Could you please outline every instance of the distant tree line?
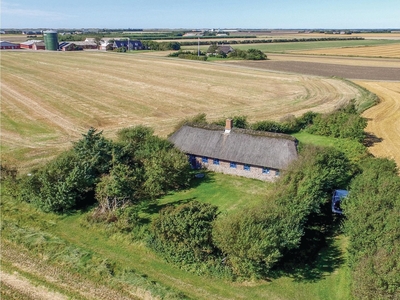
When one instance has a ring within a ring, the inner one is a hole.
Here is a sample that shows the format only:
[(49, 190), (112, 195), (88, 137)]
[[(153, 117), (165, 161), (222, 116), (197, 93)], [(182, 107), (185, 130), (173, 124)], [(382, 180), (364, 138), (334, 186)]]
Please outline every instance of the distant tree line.
[[(258, 121), (252, 124), (248, 124), (246, 116), (233, 116), (234, 127), (249, 129), (259, 131), (264, 131), (289, 134), (295, 133), (303, 130), (313, 134), (338, 138), (346, 138), (362, 142), (366, 136), (364, 130), (368, 121), (357, 112), (357, 108), (354, 101), (351, 101), (350, 103), (330, 113), (323, 114), (310, 111), (297, 118), (293, 115), (284, 117), (280, 122), (267, 120), (263, 121)], [(222, 126), (225, 124), (225, 118), (214, 122), (215, 123)]]
[(194, 51), (184, 51), (180, 50), (180, 51), (172, 53), (171, 53), (167, 56), (172, 57), (176, 57), (184, 59), (196, 60), (205, 61), (207, 60), (207, 54), (201, 51), (200, 52)]
[[(299, 38), (287, 39), (264, 39), (242, 40), (233, 40), (236, 38), (240, 38), (236, 36), (233, 38), (228, 40), (219, 41), (218, 44), (249, 44), (270, 43), (274, 43), (297, 42), (302, 42), (325, 41), (330, 41), (353, 40), (364, 40), (364, 38), (358, 37), (350, 37), (342, 38), (338, 37), (326, 38), (303, 38), (297, 39)], [(200, 44), (201, 45), (211, 45), (215, 43), (215, 41), (205, 41), (200, 40), (200, 41), (180, 41), (181, 46), (191, 46)]]
[[(240, 59), (247, 60), (264, 60), (268, 57), (260, 50), (256, 49), (251, 49), (245, 50), (235, 49), (235, 50), (227, 54), (220, 52), (216, 55), (212, 55), (215, 57), (224, 58)], [(169, 57), (176, 57), (186, 59), (206, 61), (210, 53), (206, 53), (201, 51), (197, 52), (198, 51), (184, 51), (180, 50), (180, 51), (168, 54)]]

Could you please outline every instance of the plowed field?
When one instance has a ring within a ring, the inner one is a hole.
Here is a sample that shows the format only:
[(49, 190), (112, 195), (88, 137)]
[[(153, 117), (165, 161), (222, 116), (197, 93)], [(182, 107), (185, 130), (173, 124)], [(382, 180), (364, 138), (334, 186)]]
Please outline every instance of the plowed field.
[(342, 81), (330, 78), (323, 78), (275, 73), (243, 67), (147, 56), (111, 53), (87, 52), (66, 53), (62, 52), (3, 52), (1, 58), (1, 125), (2, 159), (22, 164), (26, 163), (35, 164), (67, 147), (91, 126), (104, 131), (106, 135), (112, 136), (118, 129), (139, 124), (153, 126), (157, 134), (166, 136), (181, 119), (200, 113), (206, 113), (209, 120), (236, 115), (247, 115), (250, 121), (265, 119), (277, 119), (289, 114), (299, 115), (311, 109), (318, 111), (330, 111), (340, 104), (358, 96), (360, 91)]

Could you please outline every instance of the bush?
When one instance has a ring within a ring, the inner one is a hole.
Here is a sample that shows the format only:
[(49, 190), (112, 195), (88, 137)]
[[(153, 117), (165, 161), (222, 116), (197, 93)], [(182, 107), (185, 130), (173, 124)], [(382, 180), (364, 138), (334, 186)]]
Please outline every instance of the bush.
[(365, 139), (365, 134), (364, 130), (367, 125), (366, 119), (360, 116), (356, 111), (354, 103), (352, 103), (347, 106), (334, 112), (327, 114), (320, 114), (316, 116), (313, 120), (313, 124), (306, 130), (310, 133), (319, 135), (328, 136), (339, 138), (350, 138), (361, 142)]
[(180, 205), (175, 208), (170, 206), (161, 210), (158, 217), (154, 219), (151, 225), (151, 230), (153, 237), (150, 246), (158, 252), (168, 260), (181, 265), (203, 262), (214, 259), (217, 251), (212, 242), (212, 225), (217, 215), (217, 207), (210, 204), (193, 201)]
[(368, 158), (361, 163), (361, 173), (352, 180), (350, 187), (350, 193), (348, 198), (344, 199), (342, 207), (346, 217), (344, 224), (344, 232), (349, 238), (348, 252), (353, 281), (352, 292), (355, 298), (366, 299), (398, 299), (400, 295), (400, 224), (399, 220), (400, 210), (400, 177), (398, 177), (398, 170), (395, 163), (387, 159)]
[(233, 50), (235, 51), (230, 52), (227, 56), (229, 58), (241, 59), (248, 60), (263, 60), (267, 59), (267, 57), (261, 50), (255, 49), (249, 49), (246, 51), (238, 49)]

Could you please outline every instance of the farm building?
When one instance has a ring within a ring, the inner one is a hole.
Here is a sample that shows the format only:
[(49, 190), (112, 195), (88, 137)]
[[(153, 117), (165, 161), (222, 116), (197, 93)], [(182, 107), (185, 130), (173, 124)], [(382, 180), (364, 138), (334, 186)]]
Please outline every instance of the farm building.
[(285, 170), (291, 162), (297, 158), (297, 140), (293, 137), (289, 135), (232, 128), (232, 120), (227, 120), (225, 129), (220, 126), (184, 125), (168, 138), (175, 146), (188, 155), (192, 168), (199, 168), (203, 167), (213, 171), (218, 172), (269, 181), (275, 180), (280, 174), (281, 170)]
[(88, 49), (94, 49), (94, 50), (98, 49), (97, 43), (93, 42), (83, 41), (74, 41), (72, 42), (63, 42), (59, 44), (59, 50), (66, 51), (72, 51)]
[(212, 45), (208, 48), (207, 53), (211, 54), (216, 55), (223, 53), (226, 55), (235, 50), (230, 46), (228, 45)]
[(99, 50), (107, 50), (108, 47), (110, 47), (110, 44), (112, 49), (112, 43), (111, 43), (107, 40), (101, 40), (99, 46)]
[(73, 42), (63, 42), (59, 44), (59, 50), (64, 51), (74, 51), (83, 50), (82, 48), (78, 46)]
[(35, 50), (45, 50), (45, 45), (44, 41), (38, 41), (40, 42), (36, 42), (32, 45), (32, 49)]
[(20, 48), (23, 49), (33, 49), (34, 44), (36, 43), (43, 42), (43, 40), (28, 40), (28, 41), (21, 43), (20, 44)]
[(131, 50), (140, 50), (144, 49), (144, 47), (142, 43), (138, 40), (130, 40), (128, 46), (128, 41), (114, 41), (113, 45), (113, 49), (125, 48)]
[(20, 49), (20, 45), (19, 44), (11, 43), (7, 41), (0, 41), (0, 49), (4, 50), (9, 49)]

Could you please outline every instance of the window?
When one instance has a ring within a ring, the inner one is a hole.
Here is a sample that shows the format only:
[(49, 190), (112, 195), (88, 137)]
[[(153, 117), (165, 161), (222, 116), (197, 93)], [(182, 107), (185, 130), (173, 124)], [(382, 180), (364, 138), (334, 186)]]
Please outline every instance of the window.
[(208, 157), (202, 157), (202, 162), (204, 163), (208, 163)]
[(280, 176), (280, 171), (278, 170), (275, 171), (275, 176)]
[(213, 159), (213, 164), (215, 165), (219, 165), (220, 164), (219, 159)]
[(230, 168), (237, 168), (237, 164), (233, 162), (230, 163)]
[(264, 174), (270, 174), (270, 169), (265, 167), (263, 167), (262, 172)]
[(250, 171), (250, 165), (246, 164), (244, 166), (244, 170), (249, 171)]

